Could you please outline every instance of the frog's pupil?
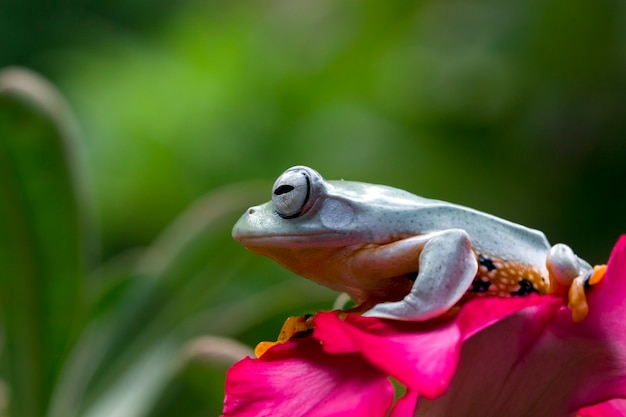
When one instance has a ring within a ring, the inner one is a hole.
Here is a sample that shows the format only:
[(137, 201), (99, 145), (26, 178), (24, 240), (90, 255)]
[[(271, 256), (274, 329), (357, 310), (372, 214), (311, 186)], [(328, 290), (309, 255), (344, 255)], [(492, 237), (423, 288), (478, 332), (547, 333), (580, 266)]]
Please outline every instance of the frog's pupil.
[(278, 196), (289, 192), (293, 190), (294, 188), (294, 186), (288, 185), (281, 185), (275, 189), (274, 194)]

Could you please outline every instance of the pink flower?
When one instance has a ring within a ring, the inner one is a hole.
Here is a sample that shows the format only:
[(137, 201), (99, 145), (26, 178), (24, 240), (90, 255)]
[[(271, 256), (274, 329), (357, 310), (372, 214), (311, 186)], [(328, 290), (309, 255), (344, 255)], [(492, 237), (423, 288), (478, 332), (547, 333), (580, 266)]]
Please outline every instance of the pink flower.
[[(291, 417), (334, 416), (455, 416), (508, 417), (527, 416), (572, 417), (602, 417), (624, 416), (626, 407), (626, 381), (626, 236), (622, 236), (613, 250), (604, 279), (588, 291), (589, 316), (575, 324), (564, 298), (554, 295), (507, 298), (478, 298), (463, 304), (455, 317), (422, 323), (408, 323), (333, 312), (316, 314), (312, 335), (274, 346), (259, 359), (247, 358), (235, 364), (227, 374), (224, 417), (255, 416)], [(394, 388), (389, 376), (407, 388), (401, 399), (394, 401)]]

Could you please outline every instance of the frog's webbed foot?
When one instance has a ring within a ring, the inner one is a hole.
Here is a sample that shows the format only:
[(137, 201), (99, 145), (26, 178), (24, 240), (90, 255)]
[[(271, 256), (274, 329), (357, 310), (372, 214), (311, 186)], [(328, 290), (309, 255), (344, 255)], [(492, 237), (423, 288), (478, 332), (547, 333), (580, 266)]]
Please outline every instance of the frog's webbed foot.
[(460, 300), (473, 281), (478, 269), (476, 258), (471, 248), (471, 242), (467, 233), (460, 229), (451, 229), (433, 234), (424, 245), (419, 258), (419, 273), (409, 293), (401, 301), (378, 304), (362, 315), (367, 316), (412, 321), (425, 321), (444, 314)]
[(580, 322), (587, 316), (589, 309), (586, 298), (586, 292), (593, 286), (599, 283), (603, 278), (606, 271), (606, 265), (598, 265), (588, 272), (575, 278), (572, 283), (569, 289), (568, 296), (569, 300), (568, 307), (572, 312), (572, 318), (574, 322)]
[(311, 319), (312, 316), (307, 314), (303, 316), (291, 316), (287, 318), (281, 329), (276, 341), (272, 342), (266, 341), (258, 343), (254, 350), (256, 358), (259, 358), (268, 350), (272, 347), (278, 344), (282, 344), (293, 338), (302, 337), (310, 334), (313, 329), (313, 325)]
[(598, 266), (592, 268), (589, 264), (575, 255), (571, 248), (563, 244), (557, 244), (552, 247), (547, 258), (546, 263), (550, 276), (552, 291), (563, 294), (567, 293), (568, 299), (568, 306), (572, 313), (573, 321), (577, 322), (581, 321), (587, 316), (589, 309), (586, 298), (586, 293), (592, 286), (597, 284), (603, 278), (606, 268), (604, 265)]

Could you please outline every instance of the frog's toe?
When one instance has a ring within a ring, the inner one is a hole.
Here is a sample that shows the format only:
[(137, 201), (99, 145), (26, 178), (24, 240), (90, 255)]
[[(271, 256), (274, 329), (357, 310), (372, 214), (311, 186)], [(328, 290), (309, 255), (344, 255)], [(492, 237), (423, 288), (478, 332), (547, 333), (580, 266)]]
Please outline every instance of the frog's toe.
[(588, 315), (589, 309), (587, 302), (585, 290), (585, 281), (583, 276), (578, 276), (571, 284), (568, 295), (569, 296), (568, 307), (572, 313), (572, 318), (574, 322), (580, 322)]
[(590, 287), (595, 285), (599, 283), (603, 279), (606, 272), (607, 266), (605, 265), (596, 265), (593, 270), (588, 276), (585, 280), (585, 288)]
[(412, 308), (401, 301), (396, 302), (381, 303), (376, 305), (372, 308), (362, 314), (362, 316), (369, 317), (384, 318), (388, 319), (405, 320), (410, 317), (416, 312)]
[(275, 342), (265, 341), (259, 343), (255, 348), (255, 356), (259, 358), (272, 347), (276, 345), (285, 343), (292, 338), (305, 336), (311, 333), (313, 328), (312, 322), (310, 319), (312, 315), (306, 315), (304, 316), (291, 316), (287, 318), (282, 328), (276, 341)]
[(586, 292), (590, 290), (593, 286), (598, 284), (603, 278), (606, 271), (606, 265), (599, 265), (594, 267), (592, 271), (585, 275), (581, 275), (574, 279), (569, 289), (568, 295), (569, 299), (568, 306), (572, 312), (572, 317), (574, 322), (582, 321), (588, 314), (589, 308), (587, 301)]

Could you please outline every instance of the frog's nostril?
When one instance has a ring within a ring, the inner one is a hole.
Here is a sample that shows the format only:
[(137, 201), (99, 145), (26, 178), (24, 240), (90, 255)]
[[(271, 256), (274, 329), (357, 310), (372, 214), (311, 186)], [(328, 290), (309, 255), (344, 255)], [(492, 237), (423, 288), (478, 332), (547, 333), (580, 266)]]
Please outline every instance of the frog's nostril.
[(248, 211), (248, 212), (249, 215), (253, 215), (255, 213), (255, 209), (254, 208), (250, 208)]

